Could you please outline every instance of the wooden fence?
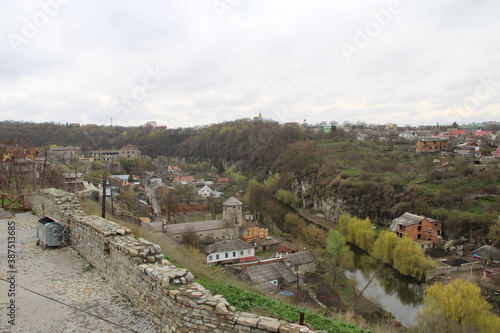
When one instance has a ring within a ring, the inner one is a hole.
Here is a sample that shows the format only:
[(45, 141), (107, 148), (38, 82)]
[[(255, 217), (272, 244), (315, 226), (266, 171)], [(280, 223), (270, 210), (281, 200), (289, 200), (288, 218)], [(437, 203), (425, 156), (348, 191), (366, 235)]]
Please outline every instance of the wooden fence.
[(21, 194), (0, 194), (1, 208), (8, 210), (15, 210), (22, 211), (31, 210), (31, 204), (30, 206), (31, 199), (31, 195)]

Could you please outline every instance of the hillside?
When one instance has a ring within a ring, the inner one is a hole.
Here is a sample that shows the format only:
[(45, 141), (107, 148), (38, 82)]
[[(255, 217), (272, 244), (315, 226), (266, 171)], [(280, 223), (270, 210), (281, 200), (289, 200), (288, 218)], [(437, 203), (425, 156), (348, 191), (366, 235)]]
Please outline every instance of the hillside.
[[(205, 161), (222, 172), (234, 164), (249, 180), (253, 177), (263, 182), (271, 173), (279, 176), (278, 187), (272, 190), (274, 196), (278, 189), (294, 192), (300, 206), (322, 215), (334, 222), (344, 211), (362, 218), (367, 217), (383, 225), (406, 211), (436, 218), (445, 221), (445, 233), (453, 237), (466, 236), (480, 243), (486, 241), (488, 232), (500, 213), (499, 196), (500, 173), (497, 164), (474, 164), (465, 159), (437, 154), (424, 155), (415, 153), (414, 143), (393, 136), (390, 140), (358, 142), (353, 135), (333, 128), (329, 133), (298, 126), (284, 126), (272, 121), (254, 121), (243, 119), (196, 128), (157, 130), (147, 126), (133, 127), (87, 126), (72, 128), (64, 124), (46, 123), (0, 122), (0, 143), (41, 148), (53, 145), (80, 145), (84, 150), (117, 149), (126, 144), (136, 145), (145, 155), (177, 157), (188, 163)], [(449, 168), (441, 167), (448, 162)]]

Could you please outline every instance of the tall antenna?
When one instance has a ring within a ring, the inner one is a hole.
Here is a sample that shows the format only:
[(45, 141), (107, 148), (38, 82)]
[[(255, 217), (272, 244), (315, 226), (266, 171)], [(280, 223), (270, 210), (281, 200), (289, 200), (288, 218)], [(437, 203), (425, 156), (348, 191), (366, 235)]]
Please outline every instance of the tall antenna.
[(111, 120), (111, 127), (113, 127), (113, 122), (112, 118), (110, 118)]

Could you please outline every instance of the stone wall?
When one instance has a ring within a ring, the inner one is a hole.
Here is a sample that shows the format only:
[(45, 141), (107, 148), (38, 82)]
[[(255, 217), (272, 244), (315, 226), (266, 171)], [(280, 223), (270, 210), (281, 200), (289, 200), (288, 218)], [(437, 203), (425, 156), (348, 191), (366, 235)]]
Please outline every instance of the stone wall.
[(453, 272), (470, 271), (472, 265), (472, 270), (483, 269), (483, 264), (480, 260), (472, 263), (466, 263), (462, 264), (459, 266), (450, 266), (440, 267), (434, 270), (428, 271), (426, 273), (426, 282), (436, 277), (436, 276), (447, 275), (451, 275)]
[(87, 215), (81, 208), (74, 194), (55, 189), (42, 189), (33, 195), (32, 209), (39, 216), (48, 216), (65, 223), (68, 228), (68, 243), (100, 272), (116, 289), (142, 310), (145, 315), (157, 325), (162, 332), (311, 332), (307, 327), (289, 323), (275, 319), (237, 311), (220, 295), (213, 295), (201, 285), (193, 281), (194, 277), (189, 271), (177, 267), (164, 258), (160, 246), (140, 238), (136, 239), (127, 228), (94, 215)]

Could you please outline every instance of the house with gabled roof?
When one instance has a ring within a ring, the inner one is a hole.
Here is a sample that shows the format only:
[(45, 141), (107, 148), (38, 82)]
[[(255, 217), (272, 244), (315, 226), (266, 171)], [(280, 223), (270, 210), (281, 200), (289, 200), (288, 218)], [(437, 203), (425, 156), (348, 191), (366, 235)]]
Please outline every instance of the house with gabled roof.
[(205, 248), (205, 252), (207, 253), (207, 263), (230, 262), (244, 262), (257, 259), (255, 256), (255, 249), (253, 245), (244, 241), (240, 239), (236, 239), (234, 240), (225, 240), (220, 242), (214, 243), (210, 245)]
[(167, 169), (167, 172), (170, 173), (176, 173), (180, 171), (178, 167), (179, 166), (173, 166), (169, 165)]
[(500, 249), (487, 245), (484, 245), (477, 249), (473, 252), (473, 257), (476, 259), (487, 261), (489, 260), (495, 263), (500, 263)]
[(449, 134), (450, 137), (458, 137), (463, 136), (469, 133), (469, 131), (467, 130), (461, 129), (458, 129), (451, 131)]
[(302, 251), (284, 256), (282, 261), (294, 272), (303, 275), (307, 273), (316, 271), (316, 263), (314, 258), (309, 251)]
[(197, 194), (203, 197), (207, 197), (206, 198), (210, 197), (215, 198), (219, 198), (223, 197), (223, 193), (215, 190), (206, 185), (205, 186), (197, 191)]
[(401, 216), (393, 220), (393, 221), (389, 229), (397, 234), (398, 237), (402, 238), (403, 236), (407, 236), (411, 238), (423, 248), (433, 248), (435, 243), (442, 234), (442, 221), (426, 217), (413, 214), (406, 212)]
[(275, 257), (278, 258), (289, 255), (290, 254), (295, 253), (297, 252), (293, 249), (281, 244), (275, 252)]
[(292, 287), (296, 285), (297, 281), (297, 276), (281, 261), (272, 261), (268, 262), (262, 262), (245, 266), (245, 271), (250, 279), (251, 283), (267, 289), (281, 289), (287, 287)]
[(173, 182), (173, 183), (185, 185), (190, 184), (192, 184), (195, 180), (194, 176), (188, 175), (190, 176), (180, 176), (174, 177)]

